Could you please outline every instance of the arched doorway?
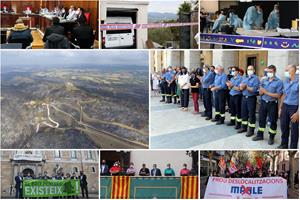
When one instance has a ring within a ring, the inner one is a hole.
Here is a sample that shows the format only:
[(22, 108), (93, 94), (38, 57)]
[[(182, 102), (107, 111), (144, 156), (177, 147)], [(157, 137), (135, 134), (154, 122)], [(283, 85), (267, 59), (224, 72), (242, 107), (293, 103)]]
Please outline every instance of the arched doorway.
[(24, 176), (27, 176), (28, 174), (29, 173), (32, 178), (34, 174), (34, 171), (32, 169), (28, 168), (27, 168), (22, 171), (22, 172)]

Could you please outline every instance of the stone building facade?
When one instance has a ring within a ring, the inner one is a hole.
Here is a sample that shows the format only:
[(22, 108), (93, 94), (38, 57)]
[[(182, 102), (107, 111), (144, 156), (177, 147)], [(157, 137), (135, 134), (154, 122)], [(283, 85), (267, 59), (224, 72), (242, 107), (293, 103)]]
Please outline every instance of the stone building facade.
[(63, 172), (64, 174), (68, 173), (72, 174), (74, 171), (78, 177), (80, 171), (84, 171), (87, 177), (89, 193), (98, 195), (99, 184), (99, 172), (98, 168), (99, 164), (99, 152), (94, 150), (48, 150), (44, 151), (38, 150), (9, 150), (1, 151), (1, 186), (1, 197), (13, 197), (15, 193), (15, 181), (14, 179), (18, 172), (20, 172), (26, 175), (29, 173), (33, 176), (38, 177), (39, 174), (44, 174), (45, 171), (47, 171), (49, 177), (53, 174), (58, 171)]

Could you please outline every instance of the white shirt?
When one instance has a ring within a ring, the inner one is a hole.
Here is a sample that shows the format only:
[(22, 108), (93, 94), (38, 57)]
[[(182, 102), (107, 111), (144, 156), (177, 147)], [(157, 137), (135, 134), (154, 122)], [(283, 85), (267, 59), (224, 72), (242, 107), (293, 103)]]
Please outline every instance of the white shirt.
[(76, 12), (74, 9), (73, 11), (69, 11), (69, 13), (67, 17), (65, 18), (68, 20), (75, 20), (76, 18)]
[(178, 83), (182, 88), (183, 89), (189, 89), (190, 87), (190, 79), (188, 74), (183, 75), (185, 74), (181, 75), (179, 75), (178, 79)]

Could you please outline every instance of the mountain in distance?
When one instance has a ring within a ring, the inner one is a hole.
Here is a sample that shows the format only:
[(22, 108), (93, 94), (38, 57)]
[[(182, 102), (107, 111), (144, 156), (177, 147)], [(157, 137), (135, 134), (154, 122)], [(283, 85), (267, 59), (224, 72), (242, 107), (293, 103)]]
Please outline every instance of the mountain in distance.
[(154, 12), (149, 12), (148, 15), (148, 22), (150, 23), (163, 21), (170, 20), (176, 20), (178, 18), (177, 14), (173, 13), (165, 12), (166, 13)]

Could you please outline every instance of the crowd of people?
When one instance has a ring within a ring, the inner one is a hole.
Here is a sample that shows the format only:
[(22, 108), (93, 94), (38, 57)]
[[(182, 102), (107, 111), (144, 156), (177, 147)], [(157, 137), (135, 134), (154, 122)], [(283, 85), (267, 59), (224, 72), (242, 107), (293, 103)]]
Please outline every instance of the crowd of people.
[[(41, 173), (36, 176), (35, 175), (30, 173), (26, 174), (24, 174), (20, 172), (19, 171), (16, 177), (15, 175), (15, 197), (16, 199), (20, 199), (24, 198), (23, 195), (23, 181), (26, 180), (80, 180), (80, 185), (82, 194), (82, 198), (86, 199), (89, 198), (87, 184), (88, 186), (87, 177), (82, 170), (78, 176), (74, 171), (71, 175), (71, 173), (66, 173), (66, 174), (62, 172), (53, 173), (49, 176), (47, 171), (45, 171), (44, 174)], [(58, 198), (80, 198), (77, 196), (67, 196), (69, 197), (67, 197), (63, 196)]]
[[(160, 102), (169, 104), (173, 102), (175, 104), (180, 104), (180, 110), (185, 112), (188, 111), (190, 94), (191, 91), (194, 108), (194, 114), (199, 114), (207, 120), (210, 120), (218, 125), (225, 124), (225, 111), (229, 112), (231, 116), (227, 126), (233, 126), (237, 133), (242, 133), (246, 132), (246, 137), (250, 137), (254, 136), (251, 140), (256, 141), (264, 140), (264, 134), (267, 124), (269, 124), (268, 132), (269, 136), (268, 144), (273, 146), (275, 136), (277, 132), (277, 124), (278, 118), (280, 119), (281, 137), (281, 144), (277, 148), (284, 149), (289, 148), (297, 150), (299, 133), (299, 113), (298, 109), (299, 101), (299, 79), (298, 66), (294, 65), (289, 65), (284, 68), (284, 81), (276, 76), (277, 67), (272, 64), (264, 69), (264, 77), (257, 77), (254, 66), (248, 66), (246, 72), (241, 68), (234, 66), (228, 67), (228, 74), (225, 74), (225, 69), (221, 66), (212, 66), (204, 65), (204, 66), (193, 70), (189, 73), (186, 67), (170, 67), (162, 70), (161, 74), (155, 73), (151, 75), (152, 88), (155, 94), (161, 93), (162, 97)], [(255, 135), (256, 121), (256, 108), (259, 103), (258, 119), (259, 123)], [(199, 97), (202, 99), (204, 107), (203, 112), (199, 112)], [(215, 111), (213, 117), (213, 106)]]
[[(153, 164), (153, 166), (151, 170), (147, 168), (146, 164), (142, 164), (142, 166), (139, 171), (135, 168), (134, 163), (130, 163), (129, 167), (126, 168), (121, 166), (121, 165), (120, 161), (118, 161), (114, 162), (113, 166), (109, 167), (106, 162), (106, 160), (102, 160), (100, 168), (100, 175), (103, 176), (175, 176), (175, 172), (170, 163), (167, 164), (165, 169), (163, 171), (157, 167), (157, 164)], [(195, 176), (199, 173), (196, 170), (192, 169), (188, 169), (186, 162), (185, 164), (184, 162), (183, 167), (179, 172), (179, 176)]]
[[(93, 47), (94, 41), (95, 36), (94, 35), (93, 29), (88, 23), (85, 11), (81, 6), (76, 9), (72, 4), (67, 12), (63, 7), (56, 7), (53, 12), (49, 12), (47, 8), (41, 8), (40, 13), (43, 14), (51, 14), (52, 18), (52, 25), (46, 28), (43, 38), (44, 48), (49, 49), (67, 49), (71, 48), (90, 49)], [(16, 23), (12, 28), (8, 37), (7, 40), (8, 43), (21, 43), (23, 49), (31, 47), (33, 40), (30, 27), (25, 25), (22, 19), (17, 19)], [(64, 20), (75, 23), (74, 27), (70, 28), (70, 30), (65, 30), (65, 28), (61, 23), (62, 20)], [(69, 37), (69, 32), (72, 34)]]
[(200, 13), (200, 32), (202, 33), (206, 32), (210, 29), (209, 22), (213, 23), (211, 30), (212, 33), (223, 32), (230, 33), (228, 32), (234, 33), (237, 28), (242, 28), (245, 30), (263, 29), (264, 26), (266, 30), (274, 30), (279, 27), (279, 5), (277, 4), (274, 5), (274, 9), (269, 14), (267, 22), (263, 25), (263, 11), (261, 6), (258, 2), (254, 5), (249, 7), (246, 12), (244, 16), (243, 20), (237, 15), (233, 9), (223, 9), (215, 12), (214, 15), (207, 13), (204, 8), (201, 8)]

